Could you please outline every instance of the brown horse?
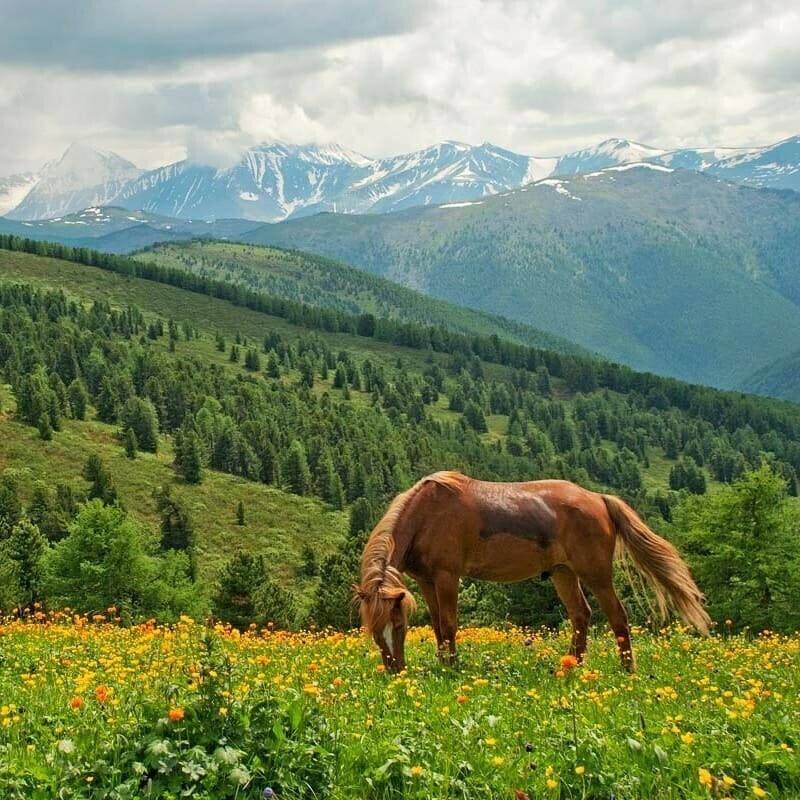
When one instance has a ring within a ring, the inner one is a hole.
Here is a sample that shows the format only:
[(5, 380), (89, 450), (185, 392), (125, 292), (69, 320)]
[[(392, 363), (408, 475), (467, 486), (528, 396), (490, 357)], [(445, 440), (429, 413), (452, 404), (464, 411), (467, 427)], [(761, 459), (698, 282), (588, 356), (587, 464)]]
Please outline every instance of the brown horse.
[(616, 546), (624, 545), (638, 570), (652, 585), (660, 614), (665, 615), (668, 605), (704, 635), (708, 635), (710, 619), (701, 604), (702, 596), (675, 547), (649, 529), (632, 508), (616, 497), (594, 493), (568, 481), (546, 480), (521, 483), (494, 483), (475, 480), (456, 472), (440, 472), (424, 478), (396, 498), (374, 530), (364, 550), (361, 565), (361, 585), (354, 588), (361, 603), (361, 619), (381, 651), (385, 668), (398, 671), (405, 667), (404, 646), (408, 615), (415, 609), (415, 600), (402, 581), (404, 571), (416, 580), (428, 605), (441, 660), (453, 664), (455, 657), (458, 587), (461, 576), (499, 582), (516, 582), (548, 571), (569, 616), (573, 628), (570, 652), (580, 660), (585, 652), (590, 613), (581, 582), (595, 595), (616, 636), (623, 665), (629, 672), (635, 669), (627, 617), (613, 587), (612, 562)]

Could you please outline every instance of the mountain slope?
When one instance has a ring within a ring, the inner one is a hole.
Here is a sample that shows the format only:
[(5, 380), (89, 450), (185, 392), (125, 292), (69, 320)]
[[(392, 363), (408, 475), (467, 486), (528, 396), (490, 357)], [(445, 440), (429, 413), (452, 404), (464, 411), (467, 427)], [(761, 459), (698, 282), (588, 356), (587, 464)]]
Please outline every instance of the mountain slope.
[(719, 160), (707, 167), (707, 171), (724, 179), (755, 186), (800, 191), (800, 136), (796, 136), (773, 145), (730, 156)]
[(472, 335), (498, 336), (506, 340), (565, 353), (587, 353), (582, 348), (547, 332), (504, 318), (439, 301), (368, 273), (338, 262), (308, 253), (204, 240), (176, 244), (158, 245), (135, 255), (136, 259), (166, 267), (184, 269), (199, 275), (243, 285), (252, 290), (351, 314), (368, 314), (424, 325), (443, 326), (449, 330)]
[(250, 241), (323, 253), (436, 297), (507, 316), (550, 331), (634, 367), (719, 386), (733, 386), (761, 366), (800, 347), (800, 281), (796, 255), (800, 250), (800, 196), (745, 189), (704, 175), (652, 165), (631, 165), (564, 179), (548, 178), (524, 189), (463, 206), (412, 210), (384, 216), (327, 215), (260, 227), (245, 237)]
[(18, 206), (39, 180), (39, 176), (33, 173), (21, 173), (16, 175), (0, 178), (0, 217), (5, 214), (11, 211)]
[(111, 152), (100, 152), (81, 144), (72, 144), (60, 159), (45, 166), (41, 172), (34, 186), (8, 216), (21, 220), (55, 217), (80, 210), (92, 206), (108, 204), (122, 189), (127, 182), (142, 173), (132, 163)]
[(800, 403), (800, 349), (766, 365), (740, 382), (739, 387), (742, 391), (773, 397)]

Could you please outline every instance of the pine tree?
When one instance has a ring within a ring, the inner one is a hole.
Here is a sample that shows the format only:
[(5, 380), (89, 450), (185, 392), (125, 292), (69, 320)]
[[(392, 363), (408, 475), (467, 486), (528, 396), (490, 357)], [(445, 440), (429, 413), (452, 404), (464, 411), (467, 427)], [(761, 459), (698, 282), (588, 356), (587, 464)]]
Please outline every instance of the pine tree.
[(294, 440), (290, 446), (282, 472), (283, 478), (291, 492), (301, 495), (309, 494), (311, 489), (311, 476), (305, 449), (299, 440)]
[(11, 531), (7, 544), (7, 554), (19, 565), (18, 578), (18, 586), (20, 590), (19, 605), (25, 607), (40, 599), (42, 574), (41, 559), (47, 545), (45, 538), (36, 525), (29, 521), (23, 519), (18, 522)]
[(154, 497), (161, 519), (161, 549), (166, 550), (172, 550), (191, 551), (194, 545), (194, 531), (188, 511), (184, 503), (172, 494), (169, 484), (154, 490)]
[(127, 457), (132, 460), (136, 458), (138, 449), (138, 445), (135, 433), (132, 428), (129, 427), (124, 430), (123, 437), (123, 444), (125, 451)]
[(75, 379), (69, 386), (67, 390), (67, 394), (73, 419), (81, 420), (85, 420), (88, 401), (88, 394), (84, 382), (80, 379)]
[(93, 454), (88, 457), (83, 470), (83, 477), (91, 483), (88, 493), (88, 499), (99, 499), (103, 504), (112, 505), (117, 502), (117, 495), (111, 474), (103, 464), (101, 460), (97, 454)]
[(237, 525), (241, 526), (245, 526), (245, 510), (244, 506), (243, 501), (239, 500), (237, 507)]
[(12, 529), (19, 521), (22, 515), (22, 505), (19, 496), (19, 489), (16, 480), (10, 475), (3, 475), (0, 479), (0, 539), (9, 535)]
[(188, 483), (199, 484), (202, 480), (202, 445), (196, 432), (192, 428), (181, 432), (179, 445), (176, 449), (176, 462), (179, 469)]
[(265, 580), (266, 570), (263, 556), (255, 557), (247, 553), (239, 552), (225, 566), (219, 576), (217, 589), (212, 600), (214, 616), (241, 629), (249, 627), (250, 623), (256, 621), (257, 614), (253, 598), (256, 588)]
[(254, 372), (259, 371), (261, 366), (260, 361), (260, 357), (256, 349), (251, 348), (247, 350), (244, 363), (247, 370)]

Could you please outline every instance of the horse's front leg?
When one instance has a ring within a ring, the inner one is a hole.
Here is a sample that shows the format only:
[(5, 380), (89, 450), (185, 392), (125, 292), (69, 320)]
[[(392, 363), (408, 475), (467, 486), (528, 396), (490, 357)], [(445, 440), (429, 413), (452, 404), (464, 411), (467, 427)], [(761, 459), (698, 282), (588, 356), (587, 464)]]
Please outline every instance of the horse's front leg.
[(443, 650), (443, 641), (440, 626), (439, 610), (435, 586), (432, 580), (415, 577), (416, 581), (428, 607), (432, 625), (437, 645), (437, 655)]
[(458, 577), (447, 573), (440, 573), (434, 580), (439, 617), (439, 632), (440, 636), (438, 656), (441, 662), (450, 666), (454, 666), (456, 662), (457, 603), (458, 599)]

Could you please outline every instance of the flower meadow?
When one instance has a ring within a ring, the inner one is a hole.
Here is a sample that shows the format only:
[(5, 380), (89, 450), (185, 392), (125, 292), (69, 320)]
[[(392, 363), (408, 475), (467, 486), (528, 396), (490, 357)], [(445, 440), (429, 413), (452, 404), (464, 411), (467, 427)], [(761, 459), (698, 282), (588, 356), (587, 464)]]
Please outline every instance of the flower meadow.
[(412, 628), (407, 641), (408, 670), (395, 676), (384, 672), (373, 644), (357, 633), (237, 630), (183, 620), (171, 627), (150, 623), (128, 628), (113, 622), (113, 612), (90, 619), (59, 613), (0, 623), (0, 796), (5, 800), (92, 798), (349, 798), (539, 798), (725, 798), (800, 797), (800, 636), (718, 634), (706, 641), (675, 625), (655, 634), (638, 631), (634, 642), (639, 670), (630, 676), (620, 669), (614, 639), (597, 628), (583, 666), (566, 655), (569, 633), (482, 628), (461, 631), (459, 667), (439, 666), (430, 628)]

